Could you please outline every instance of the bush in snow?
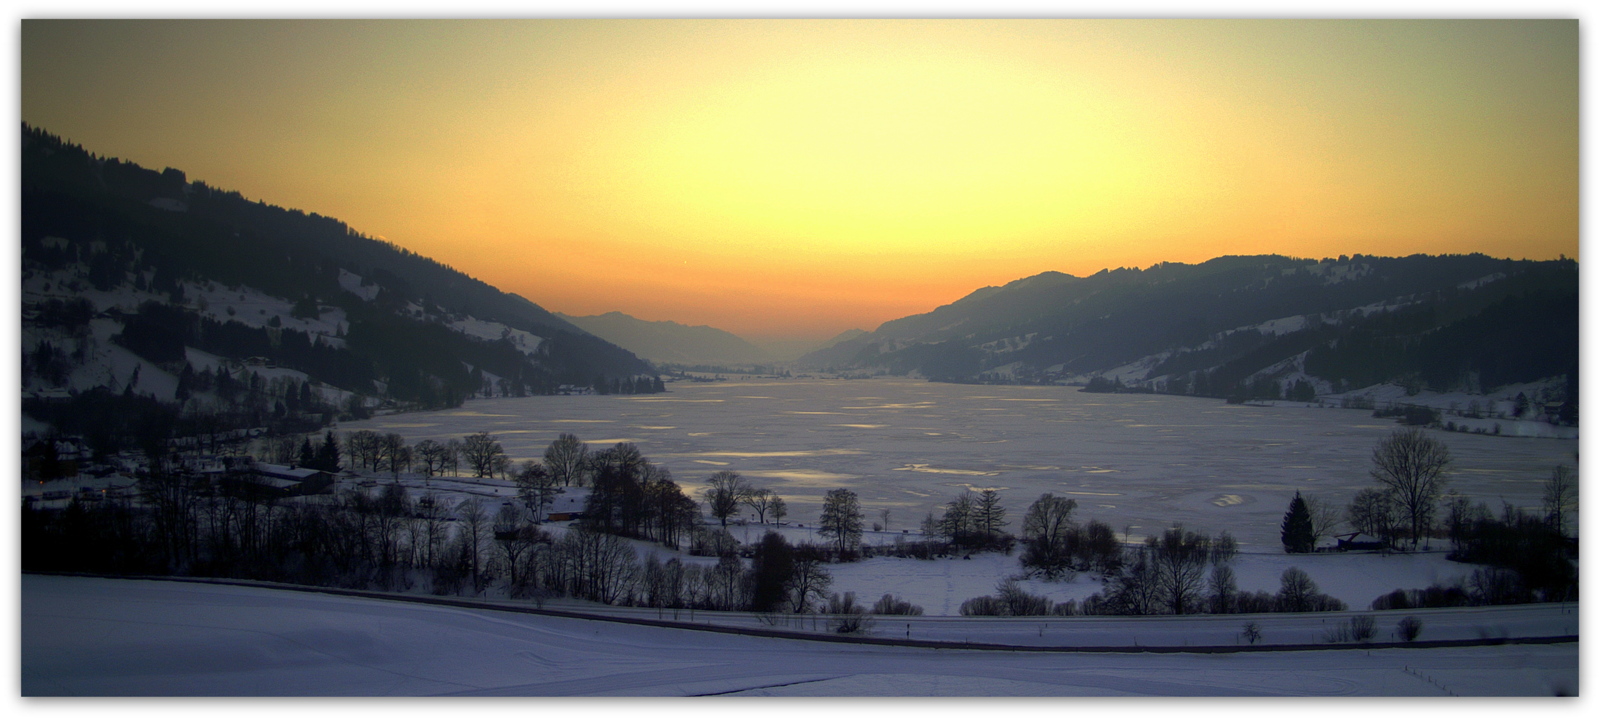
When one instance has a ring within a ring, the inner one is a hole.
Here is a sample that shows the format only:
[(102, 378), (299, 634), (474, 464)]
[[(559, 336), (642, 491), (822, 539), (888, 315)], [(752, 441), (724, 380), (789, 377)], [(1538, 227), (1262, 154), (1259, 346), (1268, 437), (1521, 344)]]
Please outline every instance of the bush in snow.
[(924, 614), (922, 607), (896, 597), (891, 594), (885, 594), (875, 603), (871, 611), (875, 615), (888, 615), (919, 616)]
[(1334, 626), (1325, 633), (1325, 641), (1329, 643), (1356, 642), (1364, 642), (1369, 640), (1374, 636), (1375, 620), (1370, 616), (1355, 616)]
[(831, 628), (835, 633), (850, 634), (859, 634), (867, 632), (871, 628), (872, 620), (866, 609), (857, 603), (853, 592), (847, 592), (842, 595), (838, 593), (831, 594), (825, 612), (836, 616), (831, 623)]
[(976, 616), (1036, 616), (1051, 615), (1054, 608), (1052, 601), (1045, 597), (1030, 594), (1023, 590), (1014, 578), (1006, 578), (997, 587), (997, 594), (993, 596), (983, 596), (966, 600), (960, 608), (961, 615)]
[(1417, 639), (1420, 634), (1423, 624), (1421, 620), (1415, 616), (1407, 616), (1397, 623), (1396, 633), (1399, 638), (1406, 642), (1411, 642)]

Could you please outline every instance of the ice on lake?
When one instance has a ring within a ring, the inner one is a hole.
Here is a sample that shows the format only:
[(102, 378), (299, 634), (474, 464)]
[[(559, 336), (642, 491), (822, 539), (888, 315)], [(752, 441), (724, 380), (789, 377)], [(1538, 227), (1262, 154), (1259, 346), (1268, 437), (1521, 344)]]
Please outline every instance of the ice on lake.
[[(480, 430), (493, 433), (513, 459), (537, 458), (560, 432), (575, 433), (595, 450), (619, 441), (632, 442), (693, 494), (717, 470), (734, 470), (785, 497), (792, 523), (814, 524), (827, 490), (846, 486), (858, 493), (869, 526), (886, 507), (890, 512), (889, 530), (915, 529), (926, 513), (967, 489), (998, 488), (1014, 533), (1028, 504), (1045, 491), (1078, 499), (1080, 520), (1098, 518), (1135, 538), (1177, 522), (1207, 532), (1230, 531), (1245, 545), (1276, 546), (1282, 515), (1296, 490), (1344, 505), (1357, 490), (1374, 484), (1369, 474), (1372, 447), (1398, 426), (1360, 410), (1227, 405), (1217, 400), (1174, 396), (1086, 394), (1069, 387), (973, 386), (900, 379), (865, 380), (768, 380), (670, 384), (666, 395), (533, 397), (475, 400), (458, 409), (394, 415), (339, 425), (342, 431), (366, 429), (400, 433), (409, 441), (455, 439)], [(1542, 484), (1557, 463), (1576, 467), (1577, 441), (1502, 437), (1429, 431), (1448, 445), (1455, 461), (1450, 488), (1498, 509), (1503, 501), (1526, 509), (1539, 506)]]

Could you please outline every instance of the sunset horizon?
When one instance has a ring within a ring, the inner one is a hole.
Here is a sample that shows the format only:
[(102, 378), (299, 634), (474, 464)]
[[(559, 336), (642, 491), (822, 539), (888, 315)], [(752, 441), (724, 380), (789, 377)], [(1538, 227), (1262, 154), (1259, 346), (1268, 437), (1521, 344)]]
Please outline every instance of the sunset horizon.
[(17, 158), (17, 559), (18, 697), (205, 697), (674, 697), (981, 698), (1163, 697), (1573, 698), (1581, 688), (1581, 11), (1518, 8), (1571, 19), (695, 19), (21, 20)]
[(1539, 260), (1578, 256), (1577, 21), (934, 20), (112, 21), (25, 20), (22, 33), (22, 120), (100, 154), (187, 172), (189, 178), (263, 202), (325, 215), (564, 314), (585, 316), (617, 311), (645, 320), (712, 326), (753, 340), (822, 339), (949, 304), (973, 291), (1053, 270), (1083, 277), (1102, 270), (1260, 253), (1309, 258), (1474, 253)]

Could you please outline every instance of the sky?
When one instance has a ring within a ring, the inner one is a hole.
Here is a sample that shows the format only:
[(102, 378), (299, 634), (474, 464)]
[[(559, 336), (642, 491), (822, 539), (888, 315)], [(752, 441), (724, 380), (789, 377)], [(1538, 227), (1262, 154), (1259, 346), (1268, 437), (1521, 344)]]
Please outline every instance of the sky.
[(756, 339), (819, 338), (936, 308), (977, 289), (1051, 270), (1086, 276), (1102, 269), (1265, 252), (1312, 258), (1353, 254), (1472, 253), (1537, 260), (1579, 256), (1578, 21), (1126, 20), (680, 20), (22, 21), (21, 119), (107, 156), (186, 171), (189, 178), (274, 204), (328, 215), (557, 311), (581, 316), (617, 310), (645, 319), (711, 325)]

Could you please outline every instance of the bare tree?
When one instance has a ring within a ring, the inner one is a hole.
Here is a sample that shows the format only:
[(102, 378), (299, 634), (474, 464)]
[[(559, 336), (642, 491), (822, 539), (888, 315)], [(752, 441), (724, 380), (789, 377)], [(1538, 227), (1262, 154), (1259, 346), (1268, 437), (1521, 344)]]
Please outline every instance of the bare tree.
[(532, 535), (523, 531), (526, 526), (524, 513), (518, 511), (514, 504), (504, 502), (495, 516), (493, 526), (494, 539), (501, 551), (501, 562), (507, 573), (507, 591), (514, 595), (521, 584), (520, 572), (524, 565), (526, 557), (532, 548)]
[(1117, 572), (1108, 577), (1106, 585), (1107, 602), (1114, 608), (1117, 614), (1134, 615), (1144, 615), (1157, 614), (1165, 603), (1149, 546), (1130, 549)]
[(758, 514), (758, 523), (766, 524), (766, 517), (772, 506), (773, 500), (777, 498), (777, 494), (767, 488), (751, 490), (742, 502)]
[(1069, 498), (1059, 498), (1050, 493), (1045, 493), (1031, 505), (1024, 517), (1023, 526), (1024, 537), (1030, 542), (1054, 547), (1062, 543), (1073, 526), (1072, 515), (1077, 506), (1077, 500)]
[(722, 526), (726, 527), (728, 518), (738, 511), (738, 506), (746, 500), (752, 491), (747, 482), (735, 472), (726, 470), (715, 473), (708, 478), (708, 486), (701, 492), (706, 500), (708, 509), (712, 516), (720, 520)]
[(1206, 535), (1175, 526), (1168, 529), (1158, 538), (1147, 539), (1154, 576), (1167, 607), (1172, 613), (1179, 615), (1194, 611), (1199, 607), (1210, 553), (1210, 539)]
[(442, 458), (441, 475), (443, 470), (448, 470), (452, 476), (459, 476), (459, 463), (462, 456), (463, 446), (461, 441), (456, 439), (450, 439), (445, 444)]
[(994, 488), (986, 488), (979, 493), (975, 509), (974, 525), (976, 530), (983, 535), (989, 538), (997, 536), (1008, 523), (1005, 518), (1006, 510), (1000, 503), (1000, 496)]
[(1072, 523), (1071, 516), (1077, 505), (1076, 499), (1060, 498), (1046, 492), (1029, 506), (1023, 521), (1023, 531), (1026, 548), (1020, 562), (1030, 570), (1039, 572), (1049, 579), (1069, 576), (1075, 572), (1072, 563), (1076, 542), (1080, 534)]
[(1488, 515), (1486, 506), (1474, 507), (1469, 498), (1458, 493), (1453, 493), (1444, 497), (1446, 530), (1454, 549), (1459, 552), (1466, 548), (1473, 527), (1480, 516), (1480, 508), (1483, 515)]
[(544, 465), (553, 478), (564, 487), (569, 486), (581, 487), (587, 484), (588, 451), (587, 446), (571, 433), (562, 433), (547, 448), (544, 454)]
[(1234, 559), (1238, 552), (1238, 545), (1236, 540), (1229, 531), (1223, 530), (1211, 541), (1210, 562), (1220, 566), (1226, 565)]
[(469, 557), (470, 570), (475, 592), (482, 590), (480, 568), (487, 516), (478, 500), (473, 497), (461, 501), (457, 506), (455, 514), (460, 526), (459, 536), (465, 552)]
[(380, 458), (380, 452), (381, 436), (373, 430), (359, 430), (347, 434), (345, 440), (345, 453), (355, 467), (376, 469)]
[(425, 475), (429, 477), (441, 473), (444, 467), (444, 456), (446, 449), (444, 445), (432, 439), (425, 439), (415, 444), (413, 452), (417, 460), (422, 463)]
[(786, 504), (782, 497), (774, 493), (768, 512), (772, 515), (774, 524), (781, 524), (784, 517), (788, 516)]
[(641, 569), (634, 549), (626, 540), (614, 535), (596, 532), (581, 528), (571, 528), (558, 545), (569, 566), (569, 578), (574, 594), (584, 598), (610, 604), (631, 593), (639, 579)]
[(960, 544), (970, 542), (975, 531), (976, 496), (968, 489), (946, 504), (944, 512), (938, 523), (939, 533), (951, 543)]
[(281, 436), (265, 439), (264, 444), (264, 455), (269, 463), (291, 465), (297, 462), (302, 438), (295, 436)]
[(1305, 612), (1313, 609), (1314, 598), (1320, 593), (1318, 587), (1308, 574), (1296, 567), (1290, 567), (1283, 572), (1280, 579), (1280, 590), (1275, 599), (1282, 612)]
[(1209, 580), (1209, 589), (1210, 611), (1215, 614), (1224, 614), (1233, 612), (1236, 606), (1235, 601), (1238, 590), (1234, 572), (1230, 566), (1223, 564), (1213, 565)]
[(1331, 537), (1334, 530), (1343, 520), (1341, 511), (1337, 506), (1321, 497), (1313, 495), (1306, 495), (1305, 500), (1312, 522), (1313, 548), (1322, 540)]
[(840, 488), (828, 492), (825, 497), (824, 506), (819, 523), (819, 531), (822, 536), (833, 538), (841, 558), (860, 540), (862, 529), (862, 518), (857, 495), (851, 490)]
[(1357, 531), (1387, 542), (1392, 538), (1395, 519), (1394, 503), (1390, 494), (1386, 491), (1373, 488), (1364, 488), (1357, 493), (1346, 510), (1348, 523)]
[(543, 517), (543, 508), (548, 505), (553, 497), (563, 491), (555, 478), (536, 460), (526, 460), (515, 478), (519, 497), (536, 522)]
[(1543, 504), (1546, 519), (1558, 534), (1565, 536), (1565, 522), (1575, 513), (1578, 502), (1578, 485), (1576, 475), (1565, 465), (1557, 465), (1544, 485)]
[(711, 608), (722, 610), (733, 610), (746, 608), (749, 604), (746, 598), (747, 590), (743, 562), (736, 554), (721, 555), (716, 565), (710, 567), (706, 578)]
[(390, 470), (394, 477), (398, 478), (399, 473), (409, 469), (412, 454), (412, 450), (405, 441), (403, 436), (397, 433), (389, 433), (379, 437), (377, 450), (382, 464)]
[(831, 576), (824, 564), (825, 552), (814, 545), (801, 545), (795, 549), (793, 556), (793, 572), (789, 586), (792, 608), (795, 613), (804, 613), (811, 607), (813, 599), (819, 601), (825, 597), (831, 585)]
[(462, 443), (462, 457), (478, 479), (491, 476), (495, 469), (496, 458), (503, 456), (504, 452), (499, 442), (489, 432), (479, 432), (467, 436)]
[(1390, 492), (1409, 525), (1412, 544), (1416, 545), (1426, 530), (1433, 514), (1435, 505), (1447, 482), (1445, 475), (1451, 461), (1448, 449), (1444, 444), (1428, 435), (1420, 428), (1399, 429), (1375, 447), (1372, 459), (1374, 465), (1371, 475)]
[(447, 515), (441, 497), (427, 491), (417, 501), (417, 517), (421, 521), (423, 534), (422, 561), (425, 566), (432, 567), (436, 564), (439, 549), (448, 539), (449, 528)]

